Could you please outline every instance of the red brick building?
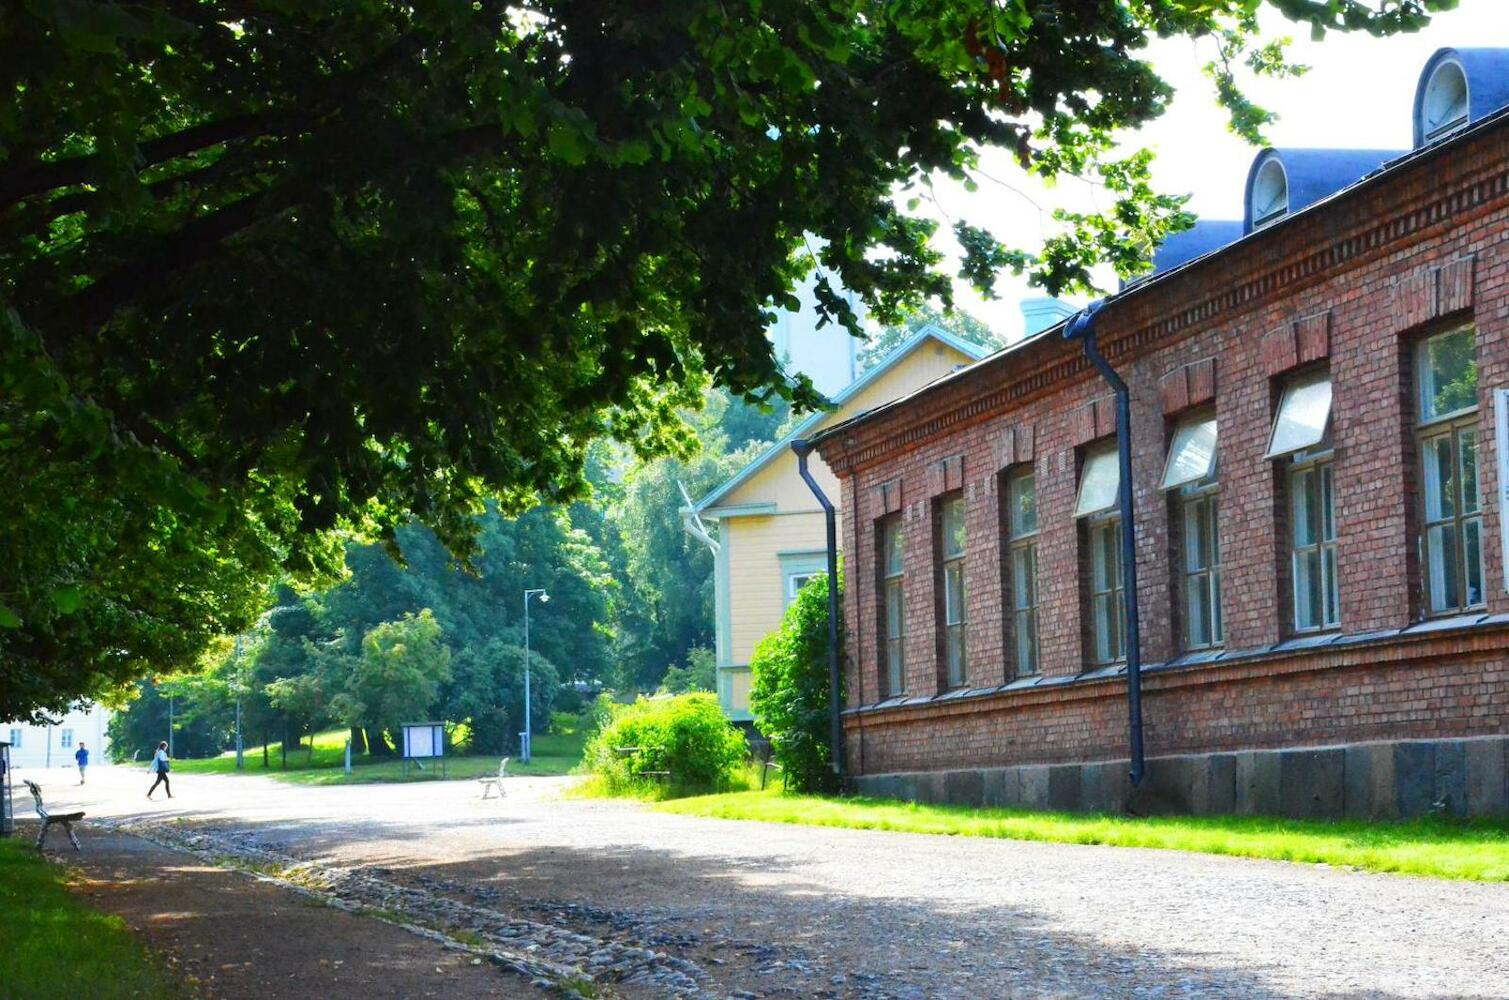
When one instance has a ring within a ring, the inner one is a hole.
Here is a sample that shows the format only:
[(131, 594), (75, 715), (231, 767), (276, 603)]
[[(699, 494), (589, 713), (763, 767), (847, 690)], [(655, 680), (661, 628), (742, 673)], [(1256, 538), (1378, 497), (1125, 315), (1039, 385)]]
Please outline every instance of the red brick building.
[[(1130, 388), (1134, 512), (1148, 788), (1164, 808), (1319, 815), (1489, 814), (1505, 812), (1509, 712), (1509, 592), (1503, 548), (1505, 399), (1509, 384), (1509, 170), (1509, 59), (1497, 51), (1442, 50), (1424, 69), (1415, 108), (1417, 148), (1409, 153), (1271, 150), (1259, 154), (1248, 180), (1244, 222), (1206, 223), (1163, 248), (1155, 272), (1107, 300), (1095, 319), (1100, 348)], [(1059, 326), (820, 435), (815, 447), (841, 479), (848, 641), (845, 757), (859, 789), (907, 798), (1096, 809), (1124, 802), (1128, 751), (1125, 600), (1119, 581), (1115, 410), (1106, 384)]]

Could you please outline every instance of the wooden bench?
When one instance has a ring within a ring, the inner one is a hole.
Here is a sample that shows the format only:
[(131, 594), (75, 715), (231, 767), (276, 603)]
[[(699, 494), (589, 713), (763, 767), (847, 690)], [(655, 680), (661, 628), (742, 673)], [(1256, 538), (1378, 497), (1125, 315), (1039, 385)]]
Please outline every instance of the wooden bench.
[(24, 780), (34, 799), (35, 810), (42, 824), (36, 843), (36, 849), (41, 850), (48, 832), (52, 825), (57, 824), (62, 826), (75, 849), (81, 851), (81, 845), (73, 830), (72, 823), (83, 819), (85, 815), (83, 811), (66, 814), (50, 814), (45, 808), (40, 787), (30, 780)]
[(507, 768), (511, 758), (503, 757), (496, 774), (484, 776), (477, 779), (483, 788), (482, 799), (487, 799), (491, 797), (490, 793), (495, 790), (500, 800), (506, 795), (503, 780), (508, 777)]

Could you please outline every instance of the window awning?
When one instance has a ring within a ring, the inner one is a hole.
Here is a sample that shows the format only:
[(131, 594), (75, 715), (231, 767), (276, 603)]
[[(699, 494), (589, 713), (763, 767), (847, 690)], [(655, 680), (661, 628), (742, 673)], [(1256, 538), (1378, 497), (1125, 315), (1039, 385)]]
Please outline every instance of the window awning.
[(1319, 445), (1326, 437), (1332, 405), (1332, 385), (1328, 372), (1315, 374), (1293, 381), (1285, 388), (1274, 423), (1266, 459), (1278, 458)]
[(1118, 453), (1114, 445), (1108, 448), (1101, 448), (1087, 454), (1082, 465), (1079, 492), (1075, 509), (1075, 517), (1081, 517), (1101, 512), (1115, 506), (1118, 502), (1120, 485), (1120, 470)]
[(1164, 491), (1204, 480), (1212, 474), (1215, 466), (1217, 439), (1217, 421), (1214, 414), (1184, 419), (1176, 427), (1168, 454), (1162, 484)]

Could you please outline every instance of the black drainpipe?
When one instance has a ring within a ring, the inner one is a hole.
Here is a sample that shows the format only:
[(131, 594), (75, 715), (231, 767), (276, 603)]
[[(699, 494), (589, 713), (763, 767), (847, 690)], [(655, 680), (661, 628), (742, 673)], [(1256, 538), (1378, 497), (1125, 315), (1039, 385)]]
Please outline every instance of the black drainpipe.
[(1127, 662), (1129, 729), (1130, 781), (1134, 787), (1139, 786), (1145, 771), (1141, 701), (1140, 635), (1137, 610), (1136, 554), (1131, 459), (1130, 397), (1127, 385), (1099, 351), (1095, 328), (1096, 316), (1104, 303), (1097, 301), (1071, 318), (1063, 330), (1064, 339), (1081, 341), (1086, 356), (1116, 393), (1117, 437), (1120, 473), (1118, 502), (1122, 529), (1121, 559), (1128, 635)]
[(838, 639), (838, 593), (836, 515), (834, 506), (809, 471), (808, 458), (814, 446), (805, 439), (797, 439), (790, 444), (798, 459), (799, 474), (823, 509), (825, 517), (828, 594), (828, 632), (830, 699), (830, 740), (831, 766), (841, 785), (844, 774), (842, 743), (840, 692), (841, 686)]

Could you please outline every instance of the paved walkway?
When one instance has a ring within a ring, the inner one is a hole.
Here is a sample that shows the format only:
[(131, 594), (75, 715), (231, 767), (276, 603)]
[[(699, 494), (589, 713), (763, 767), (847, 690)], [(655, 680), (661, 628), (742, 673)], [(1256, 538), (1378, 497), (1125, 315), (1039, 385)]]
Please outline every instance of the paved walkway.
[(234, 835), (294, 858), (372, 871), (393, 882), (611, 941), (661, 949), (700, 967), (708, 994), (883, 997), (1164, 998), (1509, 998), (1509, 887), (1356, 873), (1320, 867), (1162, 852), (726, 822), (660, 814), (629, 803), (560, 800), (561, 779), (514, 779), (505, 802), (481, 801), (473, 782), (308, 788), (257, 778), (175, 776), (173, 802), (144, 802), (145, 772), (102, 768), (86, 790), (60, 783), (48, 797), (126, 820), (182, 819), (211, 834)]

